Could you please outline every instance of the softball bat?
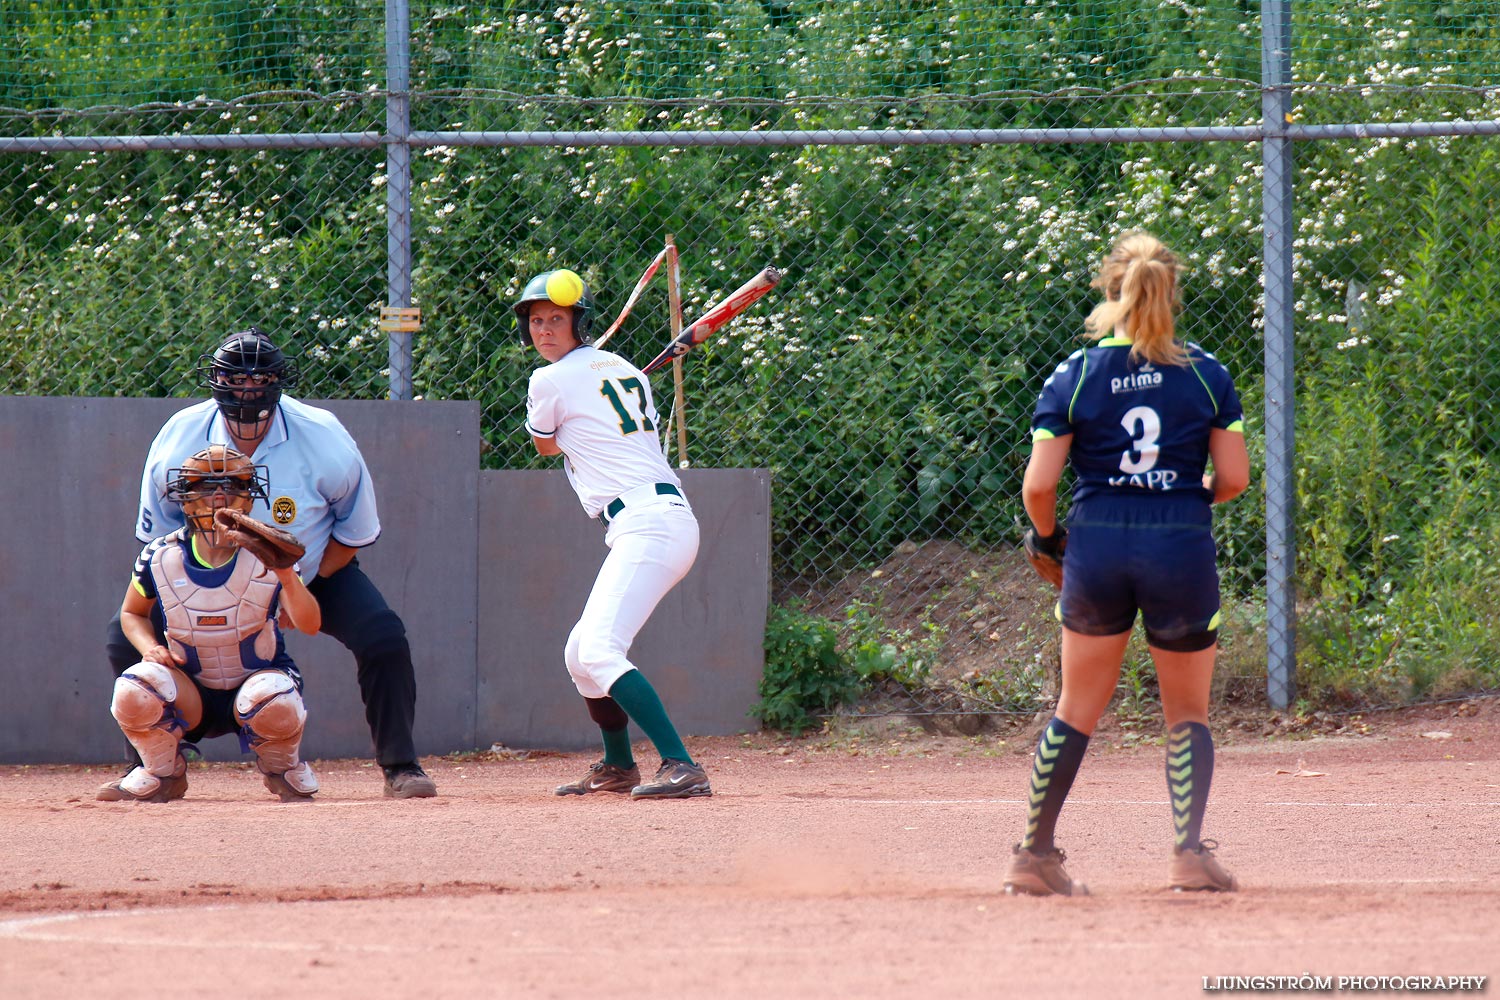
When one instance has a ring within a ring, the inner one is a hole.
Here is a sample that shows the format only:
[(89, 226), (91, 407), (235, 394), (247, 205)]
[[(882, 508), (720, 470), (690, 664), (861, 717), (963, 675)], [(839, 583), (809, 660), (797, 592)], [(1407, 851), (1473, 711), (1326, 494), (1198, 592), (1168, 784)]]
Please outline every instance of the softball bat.
[(766, 268), (731, 294), (708, 309), (703, 316), (687, 327), (655, 358), (640, 370), (645, 374), (649, 374), (686, 353), (705, 341), (722, 327), (775, 287), (782, 277), (782, 272), (772, 265)]

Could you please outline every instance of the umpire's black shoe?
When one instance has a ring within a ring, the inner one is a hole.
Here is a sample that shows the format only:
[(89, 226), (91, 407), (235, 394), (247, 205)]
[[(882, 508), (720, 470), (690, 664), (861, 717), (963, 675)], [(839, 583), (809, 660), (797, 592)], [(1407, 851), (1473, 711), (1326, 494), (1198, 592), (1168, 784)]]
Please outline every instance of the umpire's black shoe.
[(435, 796), (437, 792), (435, 783), (415, 761), (409, 763), (384, 767), (385, 780), (384, 793), (385, 797), (400, 798), (428, 797)]
[(653, 780), (636, 786), (631, 792), (632, 799), (669, 799), (708, 796), (713, 793), (705, 771), (700, 765), (685, 760), (664, 760)]

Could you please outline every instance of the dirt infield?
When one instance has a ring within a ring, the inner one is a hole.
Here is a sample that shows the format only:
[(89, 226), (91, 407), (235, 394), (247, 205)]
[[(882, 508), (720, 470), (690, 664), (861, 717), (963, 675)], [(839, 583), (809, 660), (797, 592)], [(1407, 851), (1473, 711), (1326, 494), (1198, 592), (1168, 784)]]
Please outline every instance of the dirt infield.
[(79, 996), (130, 998), (226, 991), (283, 997), (803, 997), (1204, 996), (1204, 976), (1485, 976), (1500, 972), (1500, 702), (1490, 699), (1373, 720), (1366, 735), (1295, 739), (1233, 738), (1220, 748), (1208, 829), (1245, 888), (1232, 896), (1177, 896), (1164, 889), (1169, 822), (1160, 746), (1114, 747), (1100, 734), (1058, 828), (1074, 874), (1094, 892), (1085, 899), (1009, 899), (998, 892), (1007, 854), (1020, 829), (1029, 758), (1023, 738), (821, 738), (782, 743), (761, 735), (693, 742), (717, 790), (711, 800), (641, 803), (610, 795), (561, 800), (549, 791), (587, 766), (582, 755), (429, 759), (443, 795), (433, 800), (385, 801), (378, 770), (360, 761), (322, 761), (319, 802), (283, 805), (266, 796), (253, 773), (234, 765), (193, 765), (188, 799), (163, 806), (94, 802), (93, 789), (116, 769), (0, 767), (0, 818), (6, 842), (0, 873), (0, 994), (8, 999)]

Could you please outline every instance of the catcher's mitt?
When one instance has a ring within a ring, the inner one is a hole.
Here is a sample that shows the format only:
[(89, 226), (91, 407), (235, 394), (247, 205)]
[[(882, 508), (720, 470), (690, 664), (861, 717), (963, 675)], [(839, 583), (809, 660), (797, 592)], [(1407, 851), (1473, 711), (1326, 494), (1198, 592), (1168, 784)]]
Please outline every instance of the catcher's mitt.
[(291, 568), (305, 554), (305, 548), (295, 536), (288, 532), (260, 521), (232, 508), (221, 508), (214, 513), (215, 522), (229, 542), (253, 555), (266, 566), (274, 570)]
[(1023, 537), (1023, 544), (1027, 558), (1034, 570), (1045, 580), (1060, 589), (1063, 581), (1063, 560), (1067, 539), (1067, 529), (1059, 523), (1051, 536), (1039, 536), (1034, 527), (1029, 527)]

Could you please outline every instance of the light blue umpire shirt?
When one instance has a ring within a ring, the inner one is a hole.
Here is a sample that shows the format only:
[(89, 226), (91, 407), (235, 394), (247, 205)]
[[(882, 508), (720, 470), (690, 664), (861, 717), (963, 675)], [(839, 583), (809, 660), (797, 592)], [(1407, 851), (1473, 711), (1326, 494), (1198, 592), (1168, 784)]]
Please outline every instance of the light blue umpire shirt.
[[(380, 527), (373, 481), (356, 442), (333, 413), (283, 395), (268, 429), (251, 460), (268, 468), (269, 503), (257, 499), (251, 513), (258, 519), (292, 532), (307, 549), (299, 564), (305, 581), (314, 579), (330, 537), (351, 549), (366, 546), (378, 539)], [(213, 444), (234, 445), (216, 402), (210, 399), (181, 410), (167, 420), (150, 446), (143, 474), (136, 537), (144, 544), (185, 524), (181, 506), (165, 499), (168, 470), (179, 467), (194, 454)]]

